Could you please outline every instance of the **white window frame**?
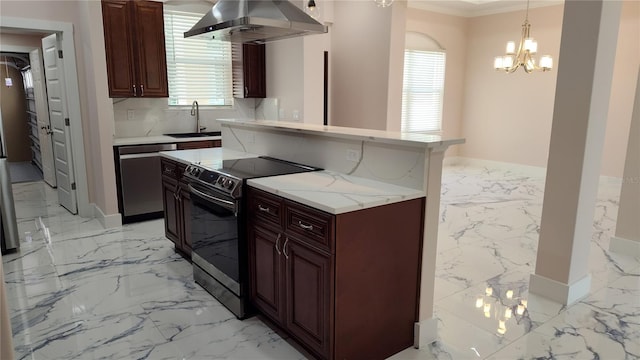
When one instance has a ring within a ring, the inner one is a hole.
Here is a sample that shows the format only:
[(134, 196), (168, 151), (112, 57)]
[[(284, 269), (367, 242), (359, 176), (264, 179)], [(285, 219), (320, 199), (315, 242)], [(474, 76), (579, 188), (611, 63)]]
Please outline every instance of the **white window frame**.
[[(406, 132), (436, 134), (442, 134), (442, 127), (446, 61), (446, 54), (443, 50), (432, 51), (405, 49), (402, 100), (401, 131)], [(423, 64), (419, 62), (432, 60), (432, 64)], [(421, 104), (415, 103), (423, 99)]]
[[(187, 30), (201, 18), (202, 14), (190, 12), (170, 10), (164, 8), (165, 40), (169, 93), (168, 104), (169, 108), (190, 106), (195, 99), (201, 107), (220, 108), (229, 108), (233, 106), (233, 100), (231, 50), (231, 43), (199, 37), (184, 38), (183, 32)], [(221, 82), (227, 86), (220, 86)]]

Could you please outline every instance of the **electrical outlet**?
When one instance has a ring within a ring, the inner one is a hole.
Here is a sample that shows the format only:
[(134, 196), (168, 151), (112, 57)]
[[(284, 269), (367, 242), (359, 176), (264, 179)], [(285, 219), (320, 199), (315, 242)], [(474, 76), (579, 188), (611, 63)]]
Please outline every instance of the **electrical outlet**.
[(131, 121), (135, 120), (135, 111), (133, 110), (127, 110), (127, 118), (130, 122)]
[(292, 113), (292, 117), (294, 121), (299, 121), (299, 111), (297, 110), (293, 110)]
[(360, 158), (360, 150), (348, 149), (346, 151), (346, 159), (347, 161), (358, 162)]

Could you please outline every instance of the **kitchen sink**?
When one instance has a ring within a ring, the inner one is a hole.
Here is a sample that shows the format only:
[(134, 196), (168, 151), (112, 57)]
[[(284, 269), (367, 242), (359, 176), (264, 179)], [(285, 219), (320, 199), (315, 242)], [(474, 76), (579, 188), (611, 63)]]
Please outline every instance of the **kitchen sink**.
[(163, 135), (168, 136), (176, 138), (180, 138), (199, 137), (216, 136), (220, 136), (222, 132), (218, 131), (212, 131), (214, 132), (186, 133), (177, 133), (165, 134)]

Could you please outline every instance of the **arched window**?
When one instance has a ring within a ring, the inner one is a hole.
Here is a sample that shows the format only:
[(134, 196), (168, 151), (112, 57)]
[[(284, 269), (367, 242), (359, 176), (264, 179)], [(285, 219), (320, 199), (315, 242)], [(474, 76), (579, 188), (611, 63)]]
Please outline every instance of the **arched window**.
[(440, 45), (433, 39), (423, 34), (407, 31), (405, 43), (401, 128), (403, 132), (440, 132), (442, 128), (442, 115), (444, 88), (446, 54)]

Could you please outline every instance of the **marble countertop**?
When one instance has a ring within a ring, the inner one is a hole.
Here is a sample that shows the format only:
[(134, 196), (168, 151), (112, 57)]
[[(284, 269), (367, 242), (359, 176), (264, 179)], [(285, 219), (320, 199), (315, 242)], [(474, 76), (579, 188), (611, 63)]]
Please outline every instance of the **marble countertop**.
[(220, 140), (222, 136), (207, 136), (199, 137), (177, 138), (169, 136), (163, 135), (156, 136), (136, 137), (113, 138), (113, 146), (134, 145), (151, 144), (174, 143), (197, 141), (208, 140)]
[(254, 187), (332, 214), (339, 214), (417, 198), (425, 196), (424, 191), (389, 184), (381, 182), (329, 171), (312, 172), (246, 180), (247, 184)]
[(445, 147), (464, 143), (465, 139), (444, 139), (439, 135), (434, 135), (414, 133), (408, 133), (334, 126), (328, 126), (296, 122), (290, 122), (263, 120), (217, 119), (221, 124), (243, 126), (257, 128), (274, 128), (280, 130), (324, 136), (328, 136), (386, 143), (407, 145), (430, 148)]
[(219, 147), (217, 148), (205, 148), (199, 149), (181, 150), (160, 152), (161, 156), (176, 161), (189, 165), (190, 164), (197, 163), (204, 166), (217, 164), (224, 160), (259, 157), (258, 155), (249, 153), (232, 150)]

